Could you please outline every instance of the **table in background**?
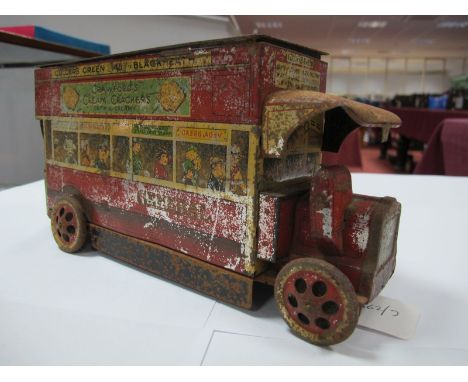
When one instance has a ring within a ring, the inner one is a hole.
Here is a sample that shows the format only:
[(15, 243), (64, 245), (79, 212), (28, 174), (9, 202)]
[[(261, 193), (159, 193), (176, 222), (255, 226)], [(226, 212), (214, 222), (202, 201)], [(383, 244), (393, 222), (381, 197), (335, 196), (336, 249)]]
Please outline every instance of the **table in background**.
[(414, 108), (401, 108), (387, 107), (386, 110), (393, 112), (401, 118), (402, 124), (399, 128), (395, 130), (400, 136), (397, 152), (397, 166), (401, 169), (405, 168), (408, 158), (408, 152), (410, 140), (416, 140), (424, 143), (428, 143), (437, 126), (445, 119), (450, 118), (468, 118), (468, 111), (438, 110), (434, 110)]
[(468, 119), (445, 119), (438, 125), (434, 131), (422, 158), (415, 169), (415, 174), (452, 175), (453, 176), (468, 176)]
[(466, 212), (468, 208), (468, 178), (458, 177), (352, 174), (353, 188), (356, 193), (380, 196), (393, 195), (402, 203), (396, 271), (381, 294), (419, 307), (421, 315), (415, 338), (405, 341), (358, 327), (346, 342), (326, 348), (311, 345), (295, 337), (282, 319), (272, 297), (256, 311), (247, 311), (223, 304), (190, 290), (90, 251), (72, 255), (61, 252), (53, 240), (45, 207), (44, 182), (40, 181), (0, 192), (0, 233), (0, 365), (172, 365), (176, 364), (205, 365), (227, 364), (260, 365), (411, 365), (468, 364), (468, 293), (466, 231)]

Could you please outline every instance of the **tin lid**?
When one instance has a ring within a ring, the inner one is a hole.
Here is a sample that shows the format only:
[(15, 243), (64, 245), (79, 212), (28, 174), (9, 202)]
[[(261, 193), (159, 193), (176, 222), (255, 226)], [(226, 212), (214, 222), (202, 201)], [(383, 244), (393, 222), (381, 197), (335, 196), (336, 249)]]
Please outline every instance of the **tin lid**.
[(106, 55), (85, 59), (74, 60), (61, 63), (48, 64), (40, 67), (53, 67), (70, 65), (80, 63), (85, 63), (96, 62), (111, 59), (122, 59), (140, 55), (154, 54), (169, 51), (200, 49), (201, 48), (208, 48), (228, 46), (235, 44), (254, 43), (267, 43), (296, 51), (315, 58), (320, 59), (322, 55), (327, 55), (327, 53), (313, 49), (297, 44), (265, 35), (247, 35), (243, 36), (229, 38), (209, 40), (194, 42), (171, 45), (160, 47), (134, 51), (116, 54)]

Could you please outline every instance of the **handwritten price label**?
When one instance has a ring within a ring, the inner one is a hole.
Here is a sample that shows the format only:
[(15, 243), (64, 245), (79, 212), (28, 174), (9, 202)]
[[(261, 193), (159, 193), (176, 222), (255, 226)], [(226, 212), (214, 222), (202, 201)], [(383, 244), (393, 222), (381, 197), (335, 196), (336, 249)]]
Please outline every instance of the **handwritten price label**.
[(419, 319), (420, 314), (417, 308), (393, 299), (382, 296), (378, 296), (370, 303), (363, 306), (359, 320), (358, 325), (385, 333), (403, 339), (409, 339), (414, 336)]
[(396, 309), (390, 305), (384, 306), (382, 306), (374, 304), (368, 304), (363, 308), (370, 310), (374, 310), (379, 313), (382, 317), (387, 311), (389, 312), (386, 314), (390, 314), (394, 317), (400, 316), (400, 312)]

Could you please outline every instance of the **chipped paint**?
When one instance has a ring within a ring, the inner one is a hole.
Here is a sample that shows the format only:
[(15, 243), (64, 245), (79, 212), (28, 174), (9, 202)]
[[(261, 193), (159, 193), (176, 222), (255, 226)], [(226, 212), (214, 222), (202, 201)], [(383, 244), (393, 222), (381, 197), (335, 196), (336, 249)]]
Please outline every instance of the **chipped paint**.
[[(142, 217), (139, 231), (131, 230), (125, 223), (126, 215), (121, 213), (107, 213), (99, 215), (99, 223), (130, 234), (137, 234), (145, 238), (161, 237), (161, 227), (167, 227), (178, 232), (174, 242), (164, 244), (178, 250), (192, 253), (193, 249), (188, 249), (188, 243), (195, 241), (198, 249), (196, 255), (223, 266), (238, 265), (237, 271), (245, 272), (245, 263), (252, 272), (250, 257), (254, 254), (248, 242), (247, 223), (249, 206), (205, 195), (188, 194), (181, 191), (153, 185), (148, 185), (141, 182), (123, 181), (111, 178), (103, 178), (97, 174), (89, 174), (57, 166), (47, 166), (48, 192), (63, 190), (66, 185), (74, 184), (78, 186), (79, 193), (94, 206), (105, 206), (106, 210), (121, 211), (130, 214), (137, 214)], [(238, 252), (220, 256), (219, 250), (220, 238), (238, 243)], [(112, 193), (101, 192), (109, 187), (103, 182), (112, 179), (111, 185)], [(238, 256), (242, 261), (230, 261), (230, 256)], [(193, 234), (186, 236), (183, 230), (191, 230)]]
[(390, 128), (396, 128), (401, 124), (401, 120), (394, 114), (382, 109), (333, 95), (310, 90), (285, 90), (270, 94), (265, 105), (262, 131), (263, 137), (263, 149), (267, 157), (282, 157), (284, 150), (284, 142), (288, 140), (292, 133), (304, 123), (327, 112), (334, 113), (338, 107), (344, 110), (357, 126), (383, 128), (385, 132)]
[(279, 221), (279, 208), (278, 201), (279, 203), (278, 196), (261, 193), (260, 196), (258, 229), (258, 253), (257, 255), (260, 259), (273, 262), (275, 260), (277, 249), (277, 242), (278, 236), (277, 225)]
[(370, 211), (370, 207), (363, 213), (357, 215), (356, 222), (354, 228), (353, 242), (355, 243), (361, 252), (363, 252), (366, 250), (369, 238), (369, 229)]
[(322, 232), (324, 236), (330, 239), (332, 239), (332, 216), (331, 209), (327, 207), (325, 207), (318, 211), (318, 213), (322, 215)]
[(238, 267), (240, 262), (240, 258), (236, 258), (238, 259), (229, 259), (228, 263), (225, 266), (225, 268), (235, 271)]
[[(169, 223), (173, 223), (173, 221), (170, 217), (167, 211), (150, 207), (147, 207), (147, 213), (151, 218), (155, 218), (153, 224), (158, 220), (162, 219)], [(146, 227), (146, 223), (144, 227), (145, 229)]]
[[(352, 194), (350, 174), (344, 168), (320, 168), (321, 154), (335, 138), (327, 135), (350, 125), (380, 127), (386, 132), (401, 121), (388, 112), (325, 93), (327, 64), (319, 59), (321, 53), (266, 37), (254, 36), (159, 49), (41, 68), (36, 71), (36, 116), (44, 127), (47, 201), (49, 214), (56, 217), (61, 198), (66, 195), (88, 221), (81, 227), (89, 227), (93, 246), (117, 258), (239, 306), (251, 307), (253, 280), (262, 280), (270, 284), (281, 267), (292, 273), (276, 281), (276, 295), (296, 290), (291, 281), (298, 273), (312, 286), (316, 277), (323, 277), (340, 307), (346, 304), (353, 309), (330, 318), (328, 323), (338, 329), (332, 338), (315, 338), (323, 329), (301, 327), (297, 312), (288, 315), (284, 297), (278, 301), (280, 310), (293, 329), (306, 339), (321, 344), (339, 342), (351, 333), (359, 312), (357, 302), (371, 299), (386, 283), (394, 270), (400, 206), (394, 199), (365, 197)], [(344, 119), (330, 126), (324, 124), (339, 108), (348, 114), (334, 115)], [(307, 315), (317, 311), (323, 317), (323, 306), (308, 307)], [(294, 257), (324, 257), (318, 262)]]

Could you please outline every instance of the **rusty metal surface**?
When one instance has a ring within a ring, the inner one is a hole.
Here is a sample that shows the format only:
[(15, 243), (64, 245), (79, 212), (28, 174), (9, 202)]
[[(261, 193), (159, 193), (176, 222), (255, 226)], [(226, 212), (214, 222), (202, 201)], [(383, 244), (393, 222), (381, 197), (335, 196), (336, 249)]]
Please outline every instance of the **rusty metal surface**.
[[(65, 191), (80, 196), (90, 222), (130, 236), (156, 243), (193, 256), (228, 269), (243, 272), (247, 266), (242, 256), (242, 246), (246, 237), (245, 228), (236, 222), (245, 215), (242, 205), (234, 204), (226, 201), (213, 199), (213, 203), (206, 205), (203, 215), (197, 207), (202, 203), (206, 203), (207, 199), (194, 194), (185, 193), (172, 189), (162, 190), (170, 193), (169, 197), (160, 192), (158, 186), (148, 185), (142, 186), (140, 183), (115, 179), (58, 167), (47, 166), (48, 182), (47, 194), (50, 208)], [(153, 204), (146, 207), (139, 195), (145, 195), (145, 190), (149, 190), (147, 199)], [(220, 230), (220, 235), (212, 235), (213, 227)], [(166, 213), (160, 212), (157, 207), (162, 205)], [(179, 216), (179, 223), (172, 217)], [(236, 240), (234, 235), (243, 234)], [(177, 194), (182, 198), (177, 200)]]
[(332, 345), (343, 341), (351, 335), (356, 327), (359, 315), (359, 305), (353, 287), (346, 276), (335, 267), (323, 260), (310, 258), (304, 258), (292, 261), (285, 266), (278, 275), (275, 285), (275, 298), (279, 309), (283, 317), (295, 334), (309, 342), (318, 345)]
[[(401, 210), (401, 204), (391, 197), (378, 198), (374, 198), (367, 196), (357, 196), (364, 200), (374, 199), (374, 203), (369, 221), (369, 238), (362, 266), (362, 273), (361, 282), (359, 288), (360, 294), (368, 297), (370, 301), (377, 296), (384, 287), (394, 272), (396, 264), (396, 257), (398, 233)], [(351, 208), (348, 213), (353, 213)]]
[(382, 290), (394, 271), (398, 228), (401, 206), (394, 198), (387, 197), (383, 198), (351, 194), (350, 179), (345, 175), (348, 171), (343, 167), (322, 169), (311, 183), (311, 191), (309, 195), (304, 195), (298, 203), (295, 213), (295, 234), (291, 244), (291, 251), (298, 257), (319, 257), (334, 265), (348, 277), (358, 294), (370, 300)]
[[(321, 152), (337, 150), (347, 135), (358, 126), (382, 127), (385, 133), (400, 124), (399, 118), (387, 111), (339, 97), (325, 94), (327, 63), (319, 59), (320, 53), (263, 37), (254, 37), (203, 42), (130, 53), (43, 68), (36, 71), (36, 116), (42, 122), (45, 147), (47, 203), (56, 237), (64, 223), (57, 202), (63, 195), (73, 195), (80, 203), (91, 232), (92, 245), (110, 256), (237, 306), (251, 308), (254, 282), (273, 285), (277, 274), (277, 301), (285, 320), (303, 339), (319, 345), (341, 342), (353, 331), (359, 312), (359, 302), (366, 301), (380, 292), (394, 270), (400, 205), (392, 199), (352, 195), (350, 174), (345, 168), (320, 169)], [(329, 298), (312, 307), (307, 300), (310, 294), (296, 297), (307, 309), (308, 314), (286, 307), (289, 294), (296, 293), (292, 280), (300, 278), (312, 285), (319, 279), (328, 286)], [(321, 316), (324, 304), (332, 300), (340, 313), (335, 315), (325, 308), (326, 317)], [(308, 319), (297, 318), (300, 312)]]
[(275, 262), (277, 254), (277, 247), (279, 232), (280, 199), (281, 195), (266, 193), (260, 193), (259, 198), (259, 215), (258, 228), (257, 257), (263, 260), (271, 262)]
[(78, 199), (70, 195), (62, 195), (55, 204), (51, 212), (51, 227), (53, 236), (60, 249), (66, 252), (71, 253), (79, 251), (86, 242), (88, 235), (86, 218), (82, 207)]
[(325, 254), (334, 255), (342, 251), (344, 218), (345, 211), (352, 198), (352, 190), (351, 175), (348, 169), (343, 166), (333, 166), (329, 167), (322, 167), (312, 178), (311, 183), (309, 200), (310, 216), (310, 231), (311, 237), (316, 239), (319, 247)]
[(175, 251), (102, 228), (94, 225), (90, 225), (91, 242), (93, 247), (111, 256), (157, 275), (179, 283), (185, 286), (196, 290), (227, 303), (248, 309), (252, 308), (252, 301), (253, 279), (220, 268)]
[[(301, 125), (323, 113), (339, 108), (343, 109), (350, 118), (355, 122), (356, 126), (371, 127), (381, 127), (384, 131), (384, 135), (388, 135), (389, 129), (398, 127), (402, 122), (396, 115), (385, 110), (337, 96), (309, 90), (286, 90), (273, 93), (268, 97), (264, 108), (262, 138), (264, 155), (268, 157), (281, 157), (291, 134)], [(325, 129), (329, 128), (326, 124)]]
[[(48, 189), (59, 193), (71, 186), (91, 204), (90, 222), (142, 240), (153, 242), (236, 272), (253, 276), (264, 268), (257, 258), (258, 186), (263, 182), (264, 166), (260, 143), (261, 112), (265, 97), (279, 89), (296, 88), (325, 91), (327, 64), (319, 59), (321, 53), (265, 37), (241, 38), (199, 42), (51, 66), (36, 70), (36, 117), (43, 121)], [(284, 166), (266, 168), (273, 181), (283, 178), (286, 172), (293, 178), (308, 175), (320, 162), (320, 153), (295, 144), (290, 155), (302, 154), (301, 161), (294, 160), (296, 172), (282, 171)], [(295, 142), (303, 143), (302, 135), (297, 134)], [(49, 209), (54, 201), (49, 194)], [(226, 246), (226, 240), (233, 242)]]
[(136, 51), (120, 53), (103, 56), (97, 59), (92, 58), (69, 61), (59, 64), (55, 63), (41, 66), (42, 67), (62, 66), (62, 67), (78, 63), (87, 62), (101, 61), (105, 59), (118, 59), (140, 55), (171, 52), (184, 50), (205, 49), (221, 47), (231, 48), (232, 45), (266, 43), (274, 46), (278, 46), (298, 52), (310, 57), (320, 59), (322, 55), (327, 55), (328, 53), (293, 43), (270, 36), (255, 34), (253, 35), (246, 35), (227, 38), (200, 41), (184, 43), (153, 48)]

